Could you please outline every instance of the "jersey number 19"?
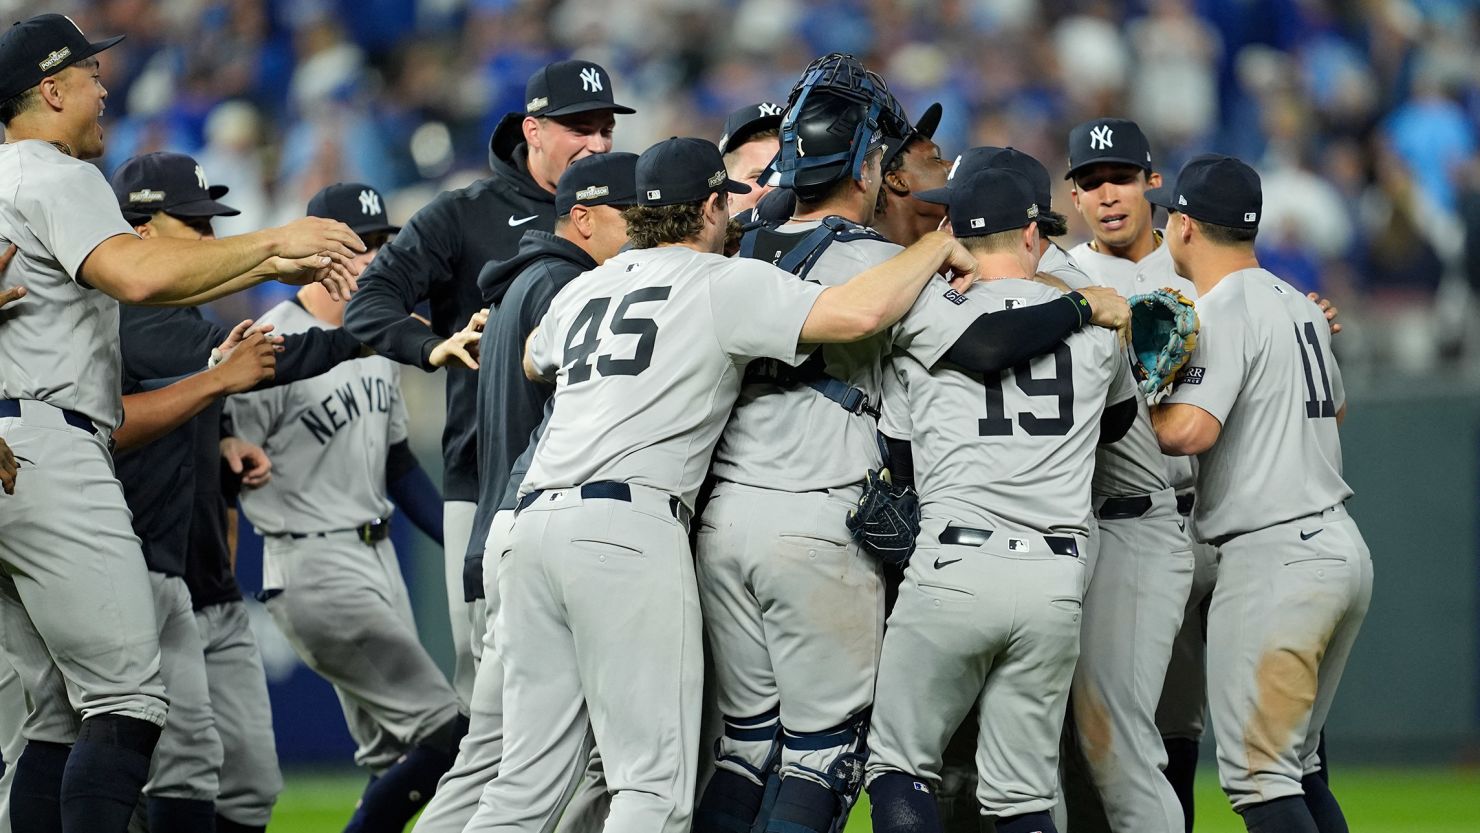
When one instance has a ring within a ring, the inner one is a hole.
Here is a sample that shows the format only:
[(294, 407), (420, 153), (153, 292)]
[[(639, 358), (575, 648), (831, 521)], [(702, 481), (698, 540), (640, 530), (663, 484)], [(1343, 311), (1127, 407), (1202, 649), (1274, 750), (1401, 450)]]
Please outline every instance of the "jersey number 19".
[[(650, 318), (629, 317), (630, 308), (635, 304), (667, 300), (671, 287), (645, 287), (627, 294), (617, 306), (608, 326), (612, 335), (637, 335), (639, 340), (631, 358), (615, 358), (609, 353), (597, 356), (595, 371), (602, 376), (637, 376), (649, 367), (658, 331), (658, 324)], [(612, 300), (608, 297), (590, 299), (576, 316), (565, 338), (564, 359), (568, 368), (567, 385), (588, 381), (592, 376), (591, 355), (600, 348), (600, 334)]]
[[(1045, 378), (1034, 378), (1030, 362), (1019, 365), (1010, 371), (1018, 390), (1030, 397), (1053, 397), (1057, 398), (1058, 412), (1057, 417), (1043, 417), (1027, 412), (1017, 413), (1016, 422), (1030, 436), (1066, 436), (1074, 423), (1073, 411), (1074, 395), (1072, 354), (1069, 345), (1060, 343), (1053, 352), (1054, 374)], [(1013, 432), (1013, 419), (1008, 415), (1004, 401), (1003, 381), (1009, 374), (1005, 372), (996, 377), (984, 377), (983, 382), (986, 393), (986, 417), (979, 420), (979, 436), (1010, 436)]]

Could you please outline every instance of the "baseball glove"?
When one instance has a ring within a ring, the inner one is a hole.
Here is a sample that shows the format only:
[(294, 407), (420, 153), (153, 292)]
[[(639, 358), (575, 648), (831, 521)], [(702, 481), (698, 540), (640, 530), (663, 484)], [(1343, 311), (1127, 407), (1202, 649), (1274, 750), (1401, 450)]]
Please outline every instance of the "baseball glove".
[(887, 469), (870, 470), (857, 507), (847, 513), (846, 526), (862, 547), (888, 564), (901, 565), (907, 562), (915, 547), (915, 540), (920, 528), (920, 510), (918, 496), (912, 488), (891, 483)]
[(1176, 290), (1164, 288), (1131, 297), (1128, 302), (1131, 310), (1132, 367), (1143, 394), (1149, 396), (1170, 385), (1176, 374), (1187, 362), (1196, 345), (1199, 323), (1193, 302)]

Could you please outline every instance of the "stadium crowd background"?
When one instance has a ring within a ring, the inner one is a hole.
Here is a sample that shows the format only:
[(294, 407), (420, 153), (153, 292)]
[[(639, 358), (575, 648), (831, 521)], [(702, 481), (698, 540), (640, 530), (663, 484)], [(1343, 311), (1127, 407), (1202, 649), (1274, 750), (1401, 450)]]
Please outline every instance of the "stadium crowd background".
[[(264, 0), (0, 0), (8, 19), (48, 10), (72, 12), (84, 29), (129, 35), (103, 62), (108, 98), (106, 174), (132, 155), (167, 148), (196, 154), (213, 182), (230, 186), (241, 217), (217, 220), (219, 235), (246, 231), (300, 215), (309, 195), (334, 180), (365, 180), (389, 194), (392, 219), (403, 220), (439, 190), (459, 186), (486, 173), (487, 139), (501, 114), (522, 108), (523, 81), (540, 64), (572, 53), (601, 62), (639, 115), (619, 118), (616, 147), (636, 151), (669, 134), (717, 136), (727, 111), (755, 100), (782, 99), (809, 58), (833, 50), (855, 53), (882, 72), (913, 116), (932, 100), (946, 105), (938, 141), (947, 155), (977, 144), (1012, 144), (1059, 168), (1069, 125), (1099, 114), (1124, 114), (1137, 120), (1152, 139), (1158, 169), (1171, 175), (1194, 152), (1218, 150), (1252, 161), (1263, 175), (1266, 205), (1260, 256), (1275, 271), (1340, 303), (1350, 333), (1338, 346), (1348, 367), (1424, 369), (1477, 352), (1466, 332), (1471, 288), (1480, 285), (1480, 3), (1469, 0), (825, 0)], [(275, 300), (258, 293), (221, 305), (226, 318), (252, 314)], [(1068, 208), (1067, 185), (1054, 202)]]

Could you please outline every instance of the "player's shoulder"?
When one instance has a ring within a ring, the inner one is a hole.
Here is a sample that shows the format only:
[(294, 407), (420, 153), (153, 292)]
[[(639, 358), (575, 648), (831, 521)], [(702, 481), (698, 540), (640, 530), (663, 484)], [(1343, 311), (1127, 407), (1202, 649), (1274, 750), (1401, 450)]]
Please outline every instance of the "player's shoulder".
[(0, 145), (0, 169), (9, 169), (6, 173), (18, 190), (23, 187), (29, 190), (46, 187), (50, 184), (79, 177), (102, 181), (102, 173), (91, 163), (74, 158), (60, 151), (48, 142), (37, 140), (24, 140)]
[(976, 282), (965, 294), (966, 298), (989, 304), (996, 309), (1008, 309), (1045, 303), (1063, 297), (1063, 293), (1054, 288), (1035, 281), (1018, 278), (1008, 278)]

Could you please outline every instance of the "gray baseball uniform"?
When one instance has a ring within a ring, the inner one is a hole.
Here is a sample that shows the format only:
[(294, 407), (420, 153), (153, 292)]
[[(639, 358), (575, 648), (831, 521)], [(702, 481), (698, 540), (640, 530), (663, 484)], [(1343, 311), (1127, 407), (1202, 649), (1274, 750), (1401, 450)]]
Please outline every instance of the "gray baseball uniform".
[[(979, 802), (989, 816), (1013, 816), (1050, 809), (1057, 789), (1058, 740), (1079, 643), (1084, 551), (1091, 522), (1091, 463), (1105, 405), (1135, 396), (1129, 369), (1113, 333), (1092, 328), (1075, 333), (1052, 352), (989, 380), (944, 367), (929, 368), (910, 356), (895, 356), (906, 377), (916, 476), (922, 506), (922, 530), (886, 631), (870, 735), (869, 780), (891, 771), (910, 774), (938, 788), (942, 749), (973, 703), (982, 714), (977, 755)], [(965, 298), (986, 312), (1059, 298), (1058, 291), (1023, 279), (979, 283)]]
[[(1075, 739), (1111, 830), (1180, 833), (1185, 829), (1183, 810), (1171, 785), (1161, 774), (1168, 756), (1155, 719), (1169, 664), (1190, 594), (1194, 571), (1193, 554), (1168, 476), (1170, 459), (1161, 453), (1144, 399), (1138, 395), (1136, 419), (1121, 440), (1098, 447), (1092, 491), (1097, 521), (1085, 597), (1080, 657), (1071, 692)], [(1148, 289), (1127, 268), (1102, 268), (1096, 279), (1065, 277), (1074, 289), (1094, 280), (1128, 298)], [(1067, 790), (1071, 819), (1095, 810), (1076, 806), (1076, 792)], [(1175, 283), (1189, 283), (1174, 275)]]
[(3, 769), (0, 773), (0, 833), (11, 833), (9, 799), (10, 788), (15, 772), (15, 764), (24, 745), (21, 729), (27, 713), (25, 693), (15, 670), (4, 656), (0, 653), (0, 760), (3, 764)]
[(273, 727), (265, 672), (245, 603), (237, 600), (210, 605), (195, 611), (194, 615), (205, 654), (208, 696), (225, 762), (220, 772), (216, 804), (219, 815), (248, 826), (266, 826), (271, 819), (271, 808), (284, 787), (272, 737)]
[[(390, 539), (366, 534), (361, 527), (389, 517), (392, 507), (384, 489), (387, 448), (406, 437), (406, 416), (400, 392), (398, 367), (387, 358), (377, 356), (348, 361), (317, 377), (232, 398), (228, 404), (237, 436), (261, 446), (274, 462), (273, 479), (266, 487), (241, 493), (242, 511), (264, 538), (264, 587), (269, 612), (302, 659), (335, 686), (358, 749), (355, 761), (376, 773), (395, 763), (408, 749), (453, 718), (458, 708), (452, 688), (419, 641), (407, 592)], [(324, 325), (292, 301), (270, 309), (259, 321), (274, 324), (281, 334)]]
[(204, 661), (204, 644), (193, 612), (189, 591), (182, 577), (149, 572), (161, 649), (161, 673), (170, 701), (169, 713), (152, 761), (149, 780), (144, 787), (145, 794), (152, 797), (215, 802), (219, 788), (219, 775), (224, 759), (223, 747), (215, 725)]
[(699, 602), (687, 532), (689, 513), (749, 362), (760, 357), (796, 363), (800, 329), (821, 289), (755, 260), (732, 260), (682, 247), (661, 247), (621, 253), (567, 286), (554, 300), (528, 350), (534, 365), (557, 379), (554, 409), (528, 474), (510, 549), (498, 567), (499, 612), (494, 627), (495, 645), (505, 664), (506, 759), (468, 828), (549, 830), (585, 768), (591, 734), (601, 751), (612, 801), (605, 830), (687, 831), (693, 804), (703, 668)]
[[(1163, 737), (1196, 740), (1202, 737), (1206, 702), (1205, 646), (1205, 612), (1216, 582), (1217, 552), (1215, 547), (1191, 539), (1190, 522), (1186, 531), (1194, 558), (1194, 574), (1183, 613), (1181, 626), (1174, 643), (1156, 716), (1157, 727)], [(1176, 273), (1167, 245), (1162, 244), (1138, 262), (1103, 253), (1086, 242), (1071, 250), (1071, 256), (1094, 282), (1115, 287), (1128, 296), (1166, 287), (1176, 289), (1192, 300), (1197, 298), (1196, 286)], [(1191, 458), (1164, 456), (1168, 480), (1178, 496), (1180, 512), (1187, 520), (1194, 497), (1195, 463)]]
[(1221, 782), (1236, 809), (1302, 793), (1301, 778), (1318, 770), (1317, 741), (1372, 594), (1372, 565), (1368, 549), (1343, 504), (1352, 492), (1341, 476), (1341, 452), (1336, 415), (1346, 404), (1341, 372), (1330, 349), (1330, 328), (1321, 310), (1294, 287), (1257, 267), (1228, 275), (1198, 302), (1201, 324), (1198, 346), (1167, 402), (1198, 406), (1223, 425), (1216, 444), (1199, 456), (1195, 533), (1220, 547), (1219, 577), (1208, 618), (1208, 690)]
[(27, 140), (0, 146), (0, 244), (16, 244), (20, 251), (0, 279), (0, 284), (26, 286), (28, 295), (0, 312), (0, 430), (24, 468), (24, 485), (12, 496), (0, 496), (0, 624), (5, 634), (4, 649), (35, 704), (48, 697), (70, 705), (75, 720), (47, 726), (34, 707), (24, 730), (28, 739), (71, 744), (77, 727), (75, 718), (111, 714), (164, 724), (167, 702), (159, 671), (159, 639), (143, 557), (108, 450), (108, 438), (121, 419), (117, 302), (76, 280), (83, 261), (105, 239), (133, 232), (118, 212), (112, 190), (94, 166), (66, 156), (44, 141)]

